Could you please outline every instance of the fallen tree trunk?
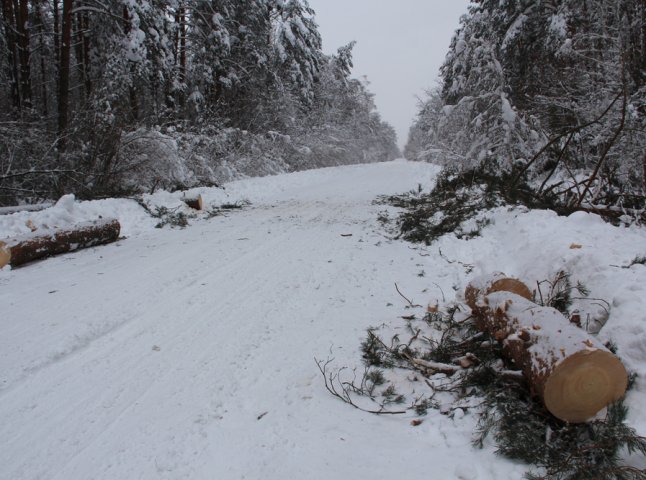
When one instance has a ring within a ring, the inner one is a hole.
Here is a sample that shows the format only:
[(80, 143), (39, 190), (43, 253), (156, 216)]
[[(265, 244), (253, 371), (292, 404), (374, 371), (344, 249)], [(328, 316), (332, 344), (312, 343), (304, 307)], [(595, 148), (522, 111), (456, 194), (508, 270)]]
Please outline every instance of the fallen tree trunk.
[(201, 194), (194, 198), (183, 198), (183, 200), (186, 204), (188, 206), (193, 209), (198, 210), (203, 210), (204, 204), (202, 195)]
[(39, 259), (76, 250), (109, 243), (118, 239), (120, 231), (120, 223), (114, 219), (83, 223), (77, 226), (72, 230), (59, 230), (47, 235), (28, 235), (3, 241), (0, 241), (0, 269), (8, 264), (14, 267)]
[(556, 417), (571, 423), (580, 423), (589, 420), (609, 404), (620, 399), (625, 393), (627, 386), (627, 374), (622, 362), (595, 338), (573, 325), (556, 309), (535, 305), (527, 296), (502, 290), (492, 290), (488, 288), (505, 283), (526, 293), (530, 289), (518, 287), (518, 280), (501, 278), (499, 273), (496, 278), (480, 279), (467, 287), (465, 296), (476, 317), (476, 324), (480, 329), (489, 333), (503, 345), (503, 353), (521, 370), (528, 381), (533, 394), (541, 398), (546, 408)]
[(584, 204), (576, 210), (596, 214), (603, 217), (607, 217), (617, 219), (625, 215), (627, 215), (639, 220), (646, 221), (646, 211), (628, 208), (624, 208), (612, 206), (598, 205), (588, 205)]
[(50, 207), (54, 205), (51, 203), (40, 203), (42, 204), (37, 204), (14, 206), (0, 207), (0, 215), (6, 215), (26, 211), (32, 212), (41, 211)]

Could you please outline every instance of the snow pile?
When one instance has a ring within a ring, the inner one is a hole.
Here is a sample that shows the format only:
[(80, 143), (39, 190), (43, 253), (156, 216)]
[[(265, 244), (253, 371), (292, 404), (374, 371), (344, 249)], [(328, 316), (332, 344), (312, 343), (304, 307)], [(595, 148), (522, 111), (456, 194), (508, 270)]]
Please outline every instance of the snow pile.
[(58, 229), (71, 229), (78, 224), (103, 218), (104, 219), (115, 218), (120, 221), (122, 228), (122, 235), (128, 236), (133, 235), (154, 227), (155, 221), (134, 200), (122, 199), (110, 199), (80, 202), (75, 201), (74, 195), (64, 195), (52, 207), (36, 212), (20, 212), (9, 215), (0, 215), (0, 238), (6, 238), (17, 237), (32, 233), (37, 234), (41, 233), (46, 234)]
[[(170, 192), (165, 190), (157, 190), (154, 194), (143, 194), (140, 200), (153, 215), (160, 208), (183, 213), (193, 217), (198, 220), (205, 216), (187, 207), (183, 199), (196, 197), (201, 194), (206, 204), (205, 210), (218, 208), (223, 205), (268, 204), (284, 199), (285, 194), (295, 198), (308, 195), (309, 187), (302, 187), (318, 181), (328, 184), (336, 181), (339, 169), (335, 167), (322, 169), (275, 176), (267, 179), (259, 177), (233, 181), (222, 187), (202, 187), (181, 191)], [(153, 229), (158, 222), (135, 199), (119, 198), (89, 201), (77, 201), (72, 194), (61, 197), (52, 207), (36, 212), (26, 211), (0, 216), (0, 239), (17, 237), (34, 232), (46, 233), (56, 229), (68, 229), (79, 223), (98, 219), (116, 218), (121, 223), (121, 234), (126, 237), (137, 235)], [(438, 171), (436, 166), (417, 167), (412, 168), (420, 172), (419, 183), (431, 183), (433, 173), (421, 173)], [(345, 171), (361, 171), (364, 166), (347, 166)], [(397, 189), (389, 189), (389, 193), (396, 193)], [(403, 159), (390, 164), (404, 163)]]
[(643, 435), (646, 430), (646, 414), (640, 406), (646, 401), (646, 265), (637, 264), (625, 269), (635, 258), (646, 256), (646, 228), (635, 226), (615, 227), (605, 222), (597, 215), (580, 212), (561, 218), (551, 211), (509, 209), (500, 208), (491, 213), (492, 224), (484, 228), (481, 236), (471, 240), (460, 240), (451, 235), (443, 237), (428, 249), (434, 253), (441, 252), (445, 259), (459, 260), (462, 264), (446, 264), (435, 281), (446, 291), (455, 288), (461, 293), (471, 277), (501, 271), (526, 283), (531, 288), (538, 289), (537, 282), (553, 278), (561, 271), (570, 272), (572, 283), (580, 282), (591, 291), (588, 298), (575, 300), (573, 307), (580, 311), (583, 325), (593, 327), (597, 320), (604, 324), (598, 338), (603, 342), (611, 341), (618, 346), (618, 353), (629, 371), (639, 374), (636, 384), (628, 396), (628, 404), (631, 409), (629, 418)]

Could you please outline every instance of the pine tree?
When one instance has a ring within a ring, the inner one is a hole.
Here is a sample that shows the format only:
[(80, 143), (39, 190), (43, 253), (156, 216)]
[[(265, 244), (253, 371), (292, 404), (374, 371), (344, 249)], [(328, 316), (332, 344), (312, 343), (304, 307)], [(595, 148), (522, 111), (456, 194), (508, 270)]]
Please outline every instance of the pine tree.
[(493, 172), (517, 170), (538, 182), (538, 194), (554, 193), (549, 184), (583, 182), (577, 194), (568, 196), (570, 190), (561, 190), (563, 202), (576, 206), (583, 202), (616, 203), (641, 208), (639, 196), (645, 194), (641, 164), (646, 145), (645, 76), (643, 67), (646, 50), (643, 34), (646, 24), (645, 3), (626, 0), (561, 0), (548, 2), (481, 0), (470, 8), (453, 40), (442, 71), (441, 105), (421, 111), (418, 124), (432, 125), (422, 140), (418, 129), (415, 134), (415, 151), (434, 152), (423, 158), (465, 168), (483, 167)]

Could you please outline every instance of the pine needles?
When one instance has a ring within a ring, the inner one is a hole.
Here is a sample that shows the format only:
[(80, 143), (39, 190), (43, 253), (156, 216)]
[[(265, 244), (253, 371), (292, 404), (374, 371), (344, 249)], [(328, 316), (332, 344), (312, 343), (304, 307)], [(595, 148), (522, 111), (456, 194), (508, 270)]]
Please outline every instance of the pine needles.
[(508, 173), (491, 173), (482, 167), (477, 169), (462, 171), (446, 168), (441, 172), (431, 193), (423, 193), (420, 188), (401, 195), (383, 197), (379, 201), (404, 209), (396, 221), (399, 232), (399, 237), (412, 242), (421, 242), (428, 245), (444, 234), (453, 233), (459, 238), (474, 238), (490, 221), (480, 213), (503, 205), (524, 205), (531, 208), (555, 207), (555, 203), (545, 198), (538, 200), (530, 188), (522, 181), (514, 183), (517, 175), (515, 171)]
[(619, 465), (621, 451), (646, 453), (646, 438), (637, 436), (634, 430), (625, 424), (627, 409), (621, 401), (609, 407), (604, 418), (580, 424), (567, 424), (550, 415), (541, 403), (530, 397), (527, 388), (521, 384), (505, 381), (494, 373), (490, 376), (488, 386), (481, 390), (484, 397), (474, 445), (482, 446), (486, 437), (491, 435), (497, 446), (497, 453), (509, 458), (519, 460), (534, 466), (534, 471), (528, 473), (527, 478), (537, 480), (574, 480), (593, 479), (622, 480), (646, 478), (646, 472)]
[[(380, 396), (379, 407), (372, 413), (385, 413), (389, 404), (406, 404), (405, 396), (395, 390), (394, 385), (411, 379), (410, 370), (415, 371), (414, 380), (422, 376), (431, 393), (416, 398), (407, 409), (422, 415), (447, 403), (435, 401), (435, 394), (451, 395), (453, 407), (442, 407), (447, 415), (459, 408), (477, 415), (478, 419), (473, 444), (481, 448), (488, 437), (494, 440), (497, 453), (511, 459), (522, 461), (531, 466), (526, 478), (536, 480), (581, 480), (588, 479), (621, 480), (646, 479), (646, 471), (621, 465), (621, 457), (624, 452), (646, 455), (646, 438), (638, 436), (634, 430), (625, 423), (627, 408), (621, 401), (609, 407), (604, 417), (583, 424), (568, 424), (552, 416), (538, 399), (533, 397), (522, 375), (505, 362), (499, 343), (476, 329), (471, 318), (461, 313), (455, 304), (445, 312), (430, 311), (421, 319), (407, 319), (407, 334), (394, 334), (388, 342), (380, 337), (377, 329), (370, 329), (361, 347), (366, 370), (358, 393)], [(586, 291), (581, 285), (572, 286), (568, 275), (562, 272), (550, 281), (545, 303), (566, 307), (570, 301), (570, 291)]]

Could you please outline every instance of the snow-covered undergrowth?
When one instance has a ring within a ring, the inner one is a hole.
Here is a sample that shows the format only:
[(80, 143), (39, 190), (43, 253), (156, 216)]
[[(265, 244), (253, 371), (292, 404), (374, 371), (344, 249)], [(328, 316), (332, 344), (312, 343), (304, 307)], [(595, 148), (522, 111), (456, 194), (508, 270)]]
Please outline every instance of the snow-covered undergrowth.
[[(378, 220), (385, 208), (393, 217), (398, 209), (372, 203), (380, 195), (391, 195), (432, 183), (439, 169), (433, 165), (399, 162), (333, 168), (231, 182), (220, 188), (195, 189), (187, 194), (202, 194), (210, 208), (249, 201), (249, 207), (224, 215), (195, 214), (182, 204), (181, 193), (160, 192), (143, 198), (148, 208), (163, 207), (187, 213), (190, 227), (154, 229), (157, 222), (135, 200), (117, 199), (74, 203), (68, 197), (49, 210), (0, 217), (0, 238), (98, 217), (118, 217), (125, 238), (109, 246), (88, 249), (0, 273), (0, 478), (22, 479), (203, 478), (372, 478), (521, 479), (528, 466), (499, 457), (490, 441), (480, 450), (471, 445), (478, 418), (470, 411), (430, 410), (421, 425), (414, 409), (397, 416), (374, 416), (349, 407), (328, 394), (313, 358), (333, 360), (332, 366), (362, 369), (360, 344), (368, 327), (383, 325), (406, 332), (404, 317), (414, 313), (393, 284), (424, 313), (426, 306), (461, 300), (463, 289), (473, 276), (500, 270), (531, 285), (567, 270), (573, 282), (581, 281), (605, 309), (581, 300), (580, 309), (594, 316), (608, 311), (598, 338), (613, 341), (627, 367), (639, 375), (627, 398), (629, 425), (646, 434), (646, 413), (640, 408), (646, 401), (646, 265), (630, 262), (646, 253), (646, 230), (638, 227), (613, 227), (592, 214), (579, 213), (563, 218), (551, 212), (501, 207), (490, 212), (491, 222), (473, 239), (445, 235), (426, 247), (391, 239)], [(644, 457), (632, 457), (629, 464), (646, 469)]]

